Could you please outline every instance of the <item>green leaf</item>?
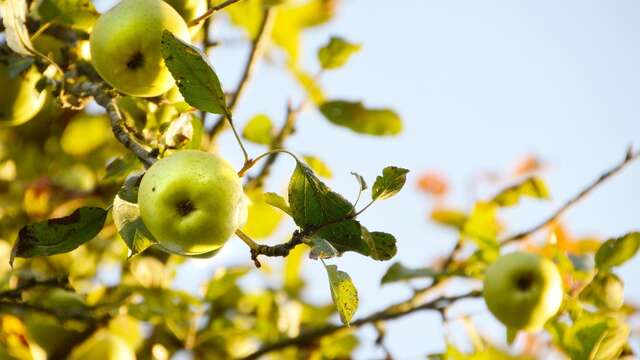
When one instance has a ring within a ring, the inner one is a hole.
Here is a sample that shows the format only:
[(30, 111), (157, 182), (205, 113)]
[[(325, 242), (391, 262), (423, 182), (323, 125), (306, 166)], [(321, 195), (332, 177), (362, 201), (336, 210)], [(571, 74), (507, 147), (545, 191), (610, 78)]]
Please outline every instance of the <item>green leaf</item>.
[(27, 2), (26, 0), (5, 0), (4, 2), (0, 2), (0, 12), (5, 30), (4, 31), (6, 42), (10, 49), (19, 54), (29, 56), (33, 55), (34, 46), (31, 42), (29, 34), (26, 25), (26, 20), (28, 11)]
[(622, 280), (616, 275), (612, 273), (599, 273), (580, 293), (580, 300), (590, 303), (599, 308), (606, 310), (618, 311), (624, 303), (624, 288)]
[(71, 25), (83, 29), (87, 29), (92, 26), (99, 16), (99, 14), (90, 0), (42, 0), (37, 3), (37, 12), (43, 22), (50, 22)]
[(394, 257), (397, 253), (396, 240), (394, 236), (390, 234), (382, 232), (369, 232), (366, 228), (362, 227), (362, 237), (367, 244), (369, 249), (369, 256), (375, 260), (388, 260)]
[(499, 247), (497, 238), (500, 228), (497, 219), (497, 205), (490, 202), (477, 202), (463, 227), (462, 234), (476, 243), (477, 246), (484, 251), (497, 252)]
[(126, 201), (132, 203), (137, 203), (139, 186), (145, 173), (140, 172), (133, 172), (126, 178), (124, 183), (117, 193), (117, 196)]
[(271, 144), (274, 135), (273, 128), (273, 124), (271, 120), (267, 115), (263, 114), (258, 114), (250, 119), (246, 124), (243, 130), (242, 134), (244, 138), (254, 143), (263, 145), (267, 145)]
[(338, 270), (336, 265), (329, 265), (325, 266), (329, 279), (330, 287), (333, 301), (337, 309), (343, 323), (348, 326), (358, 307), (358, 296), (357, 291), (349, 275), (345, 272)]
[(347, 62), (352, 55), (361, 49), (361, 45), (352, 43), (350, 43), (342, 38), (333, 36), (327, 44), (318, 50), (318, 58), (322, 68), (325, 69), (333, 69), (341, 67)]
[(440, 274), (436, 271), (430, 268), (410, 268), (405, 266), (398, 262), (390, 266), (385, 274), (381, 280), (381, 284), (384, 284), (393, 282), (410, 280), (418, 278), (432, 278)]
[(495, 196), (492, 201), (501, 207), (517, 205), (522, 197), (527, 196), (538, 199), (550, 199), (549, 191), (544, 181), (536, 177), (530, 177), (522, 182), (505, 189)]
[(303, 228), (312, 227), (318, 227), (336, 221), (343, 219), (352, 214), (354, 210), (353, 205), (347, 200), (339, 194), (332, 191), (321, 181), (317, 178), (311, 169), (302, 163), (297, 163), (296, 167), (291, 177), (288, 190), (289, 194), (289, 200), (293, 218), (297, 225)]
[(224, 94), (219, 80), (212, 66), (206, 56), (201, 50), (179, 39), (168, 31), (164, 29), (161, 42), (161, 52), (166, 64), (175, 80), (178, 87), (186, 102), (190, 105), (206, 112), (231, 116), (226, 104)]
[(292, 212), (286, 200), (281, 196), (275, 193), (271, 192), (266, 192), (263, 196), (264, 201), (268, 204), (274, 207), (278, 208), (292, 217)]
[(368, 109), (360, 102), (351, 102), (338, 100), (324, 102), (319, 108), (322, 114), (331, 122), (336, 125), (348, 128), (358, 133), (380, 136), (398, 135), (402, 130), (402, 122), (399, 116), (393, 110), (387, 109)]
[(377, 177), (372, 189), (372, 200), (383, 200), (392, 197), (400, 191), (406, 182), (406, 174), (410, 171), (406, 169), (393, 166), (390, 166), (383, 169), (383, 174)]
[(354, 251), (366, 256), (370, 256), (370, 250), (368, 245), (362, 235), (362, 228), (359, 222), (355, 220), (345, 220), (324, 227), (315, 234), (325, 239), (338, 250), (341, 254), (347, 251)]
[(327, 179), (331, 179), (333, 175), (331, 170), (326, 163), (317, 157), (309, 155), (306, 155), (302, 157), (305, 163), (316, 173), (320, 176)]
[(314, 104), (318, 105), (324, 102), (326, 99), (324, 92), (320, 85), (314, 77), (310, 75), (306, 72), (302, 70), (292, 67), (291, 70), (301, 86), (305, 91)]
[(606, 360), (610, 360), (617, 359), (620, 354), (623, 350), (629, 335), (629, 327), (625, 324), (613, 318), (608, 317), (586, 316), (577, 320), (573, 325), (569, 327), (563, 324), (559, 324), (550, 331), (555, 335), (556, 341), (561, 348), (573, 359)]
[(13, 247), (9, 263), (12, 264), (15, 257), (23, 257), (46, 256), (69, 252), (93, 238), (101, 231), (107, 216), (107, 210), (96, 207), (83, 207), (77, 209), (70, 215), (61, 218), (51, 219), (30, 224), (22, 228), (19, 232), (18, 237)]
[(262, 191), (258, 189), (252, 189), (247, 191), (247, 194), (251, 202), (248, 208), (248, 214), (247, 221), (242, 230), (244, 232), (253, 239), (263, 239), (269, 237), (275, 232), (283, 217), (282, 212), (269, 204), (265, 200)]
[(350, 173), (356, 178), (356, 179), (360, 187), (359, 191), (361, 192), (366, 190), (368, 187), (364, 177), (357, 173), (353, 172)]
[(637, 252), (640, 247), (640, 232), (633, 232), (615, 239), (610, 239), (602, 244), (596, 253), (595, 258), (596, 267), (602, 271), (606, 271), (611, 268), (622, 264), (633, 257)]
[(327, 259), (335, 257), (340, 255), (337, 249), (331, 245), (328, 241), (318, 236), (314, 236), (307, 240), (311, 248), (309, 255), (309, 258), (316, 260), (321, 259)]
[(128, 153), (126, 155), (114, 158), (109, 161), (106, 166), (106, 172), (102, 182), (110, 182), (112, 181), (117, 182), (123, 181), (126, 177), (126, 175), (134, 171), (138, 171), (142, 169), (141, 164), (135, 156), (135, 155)]
[(435, 208), (431, 213), (431, 219), (437, 223), (443, 225), (455, 228), (456, 229), (461, 230), (464, 226), (468, 219), (466, 213), (462, 211), (450, 209), (442, 208)]
[(78, 157), (85, 156), (98, 149), (112, 139), (113, 135), (108, 117), (104, 115), (98, 115), (82, 114), (73, 118), (66, 126), (60, 140), (61, 146), (64, 152), (70, 155)]
[(129, 257), (130, 258), (140, 253), (157, 242), (153, 236), (145, 226), (140, 216), (140, 211), (138, 205), (121, 199), (117, 194), (114, 199), (112, 213), (114, 223), (118, 232), (130, 250)]

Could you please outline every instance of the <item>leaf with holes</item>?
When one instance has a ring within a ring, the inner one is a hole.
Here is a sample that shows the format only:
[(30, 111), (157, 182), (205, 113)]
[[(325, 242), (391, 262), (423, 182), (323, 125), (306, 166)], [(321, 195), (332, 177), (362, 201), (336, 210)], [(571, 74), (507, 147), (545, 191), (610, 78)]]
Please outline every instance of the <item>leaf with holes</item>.
[(410, 171), (401, 167), (390, 166), (383, 169), (383, 174), (377, 177), (372, 189), (372, 200), (380, 200), (389, 198), (400, 192), (406, 181), (406, 174)]
[(362, 227), (362, 236), (369, 249), (369, 256), (375, 260), (388, 260), (394, 257), (397, 253), (396, 240), (394, 236), (390, 234), (382, 232), (369, 232), (366, 228)]
[(343, 323), (348, 326), (358, 307), (358, 293), (349, 275), (345, 272), (338, 270), (337, 266), (332, 265), (325, 266), (329, 279), (331, 293), (333, 301), (337, 309)]
[(348, 128), (355, 132), (365, 134), (377, 136), (386, 136), (399, 134), (402, 130), (402, 122), (398, 114), (392, 110), (388, 109), (371, 109), (367, 108), (360, 102), (352, 102), (340, 100), (327, 101), (320, 105), (319, 110), (330, 122), (336, 125)]
[(163, 33), (161, 43), (161, 52), (167, 66), (175, 80), (178, 87), (186, 102), (190, 105), (198, 109), (211, 113), (222, 114), (230, 117), (231, 115), (227, 107), (224, 94), (219, 79), (205, 55), (197, 48), (179, 39), (166, 30)]
[(19, 232), (18, 237), (13, 247), (10, 259), (10, 264), (12, 264), (15, 257), (21, 257), (25, 258), (37, 256), (46, 256), (69, 252), (93, 238), (102, 230), (108, 212), (104, 209), (96, 207), (83, 207), (77, 209), (70, 215), (61, 218), (51, 219), (30, 224), (22, 228)]
[(602, 244), (596, 253), (595, 257), (596, 267), (602, 271), (606, 271), (611, 268), (622, 264), (633, 257), (637, 253), (640, 248), (640, 232), (633, 232), (615, 239), (610, 239)]

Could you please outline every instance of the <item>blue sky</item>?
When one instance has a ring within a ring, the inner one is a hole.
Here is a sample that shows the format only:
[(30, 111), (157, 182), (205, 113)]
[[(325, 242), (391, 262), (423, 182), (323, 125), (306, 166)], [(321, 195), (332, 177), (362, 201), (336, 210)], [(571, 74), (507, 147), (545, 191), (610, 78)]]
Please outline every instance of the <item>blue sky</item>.
[[(398, 239), (398, 261), (418, 267), (447, 252), (455, 240), (454, 234), (426, 221), (426, 214), (432, 204), (415, 190), (416, 177), (424, 170), (437, 170), (447, 175), (455, 191), (449, 203), (465, 209), (475, 200), (466, 189), (471, 178), (486, 170), (506, 170), (525, 154), (536, 153), (550, 165), (545, 175), (554, 198), (548, 203), (528, 202), (503, 214), (509, 231), (518, 231), (537, 223), (602, 172), (620, 160), (629, 143), (640, 147), (640, 46), (640, 3), (633, 1), (418, 1), (346, 0), (334, 22), (304, 37), (304, 68), (313, 71), (318, 68), (314, 51), (334, 34), (363, 44), (363, 50), (343, 69), (327, 74), (322, 81), (328, 97), (363, 101), (371, 107), (393, 107), (404, 118), (405, 132), (396, 138), (364, 137), (330, 124), (314, 109), (301, 116), (297, 134), (287, 144), (295, 152), (317, 155), (328, 163), (336, 176), (328, 184), (348, 197), (355, 196), (357, 187), (349, 171), (357, 171), (371, 182), (384, 166), (397, 165), (411, 169), (407, 187), (396, 197), (375, 205), (360, 218), (369, 228), (393, 233)], [(636, 164), (602, 187), (562, 218), (577, 235), (615, 236), (640, 227), (640, 164)], [(280, 124), (288, 97), (300, 98), (294, 81), (278, 67), (262, 62), (234, 117), (242, 124), (248, 117), (264, 111)], [(445, 335), (460, 329), (457, 323), (444, 330), (435, 313), (423, 313), (388, 324), (387, 345), (398, 359), (412, 359), (443, 349)], [(379, 286), (379, 279), (389, 265), (349, 254), (332, 262), (351, 275), (360, 293), (361, 303), (356, 318), (410, 295), (405, 285)], [(192, 291), (218, 268), (228, 264), (249, 264), (248, 249), (239, 241), (234, 241), (215, 259), (189, 262), (175, 283)], [(232, 89), (239, 76), (248, 48), (240, 44), (215, 51), (211, 59), (226, 88)], [(307, 296), (315, 301), (331, 301), (323, 267), (310, 259), (304, 265), (305, 275), (314, 286)], [(500, 343), (505, 334), (480, 303), (468, 303), (457, 313), (472, 313), (482, 329), (491, 330), (490, 338)], [(640, 302), (640, 266), (640, 256), (621, 268), (628, 298)], [(283, 191), (294, 164), (284, 158), (279, 161), (268, 187), (272, 191)], [(356, 358), (380, 357), (381, 353), (372, 345), (375, 334), (368, 328), (360, 332), (365, 342)], [(242, 156), (228, 133), (220, 143), (220, 151), (237, 165)], [(240, 34), (221, 25), (215, 32), (222, 38), (238, 38)], [(259, 286), (270, 279), (257, 273), (246, 282), (247, 287)], [(291, 229), (290, 224), (281, 229), (273, 241), (281, 241)], [(469, 345), (458, 335), (451, 338), (464, 347)], [(264, 259), (275, 267), (281, 263), (276, 259)], [(259, 154), (262, 148), (250, 146), (252, 154)]]

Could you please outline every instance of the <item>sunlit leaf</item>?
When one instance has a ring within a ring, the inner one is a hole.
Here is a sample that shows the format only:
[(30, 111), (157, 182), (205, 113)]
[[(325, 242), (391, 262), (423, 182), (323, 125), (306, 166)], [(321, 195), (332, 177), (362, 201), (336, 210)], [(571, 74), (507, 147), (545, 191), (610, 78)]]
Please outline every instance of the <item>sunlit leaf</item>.
[(531, 177), (519, 183), (503, 190), (491, 200), (500, 206), (510, 206), (518, 204), (522, 197), (526, 196), (538, 199), (549, 199), (549, 191), (544, 181), (536, 177)]
[(406, 174), (410, 171), (403, 168), (392, 166), (388, 166), (383, 169), (382, 175), (377, 177), (372, 189), (372, 200), (383, 200), (392, 197), (400, 191), (406, 182)]
[(435, 197), (442, 197), (447, 194), (449, 188), (447, 180), (440, 174), (435, 172), (426, 172), (419, 177), (418, 182), (418, 188), (422, 191), (426, 193)]
[(596, 265), (601, 271), (605, 271), (611, 268), (622, 264), (634, 257), (640, 248), (640, 232), (633, 232), (617, 238), (608, 240), (601, 245), (595, 256)]
[(346, 64), (352, 55), (361, 49), (361, 45), (348, 42), (342, 38), (334, 36), (330, 38), (329, 42), (318, 50), (318, 59), (323, 69), (333, 69), (341, 67)]
[(326, 163), (317, 157), (309, 155), (302, 156), (302, 158), (307, 165), (318, 175), (327, 179), (331, 179), (333, 177), (333, 173)]
[(398, 262), (390, 266), (385, 274), (381, 280), (381, 284), (384, 284), (393, 282), (410, 280), (418, 278), (432, 278), (440, 274), (438, 272), (430, 268), (409, 268)]
[(282, 220), (283, 213), (266, 202), (263, 193), (259, 190), (250, 190), (247, 194), (251, 202), (248, 208), (248, 216), (247, 221), (242, 230), (244, 232), (249, 236), (255, 239), (259, 239), (266, 238), (272, 235)]
[(11, 50), (19, 54), (29, 56), (34, 54), (33, 50), (34, 48), (29, 35), (26, 25), (26, 20), (28, 11), (27, 2), (26, 0), (6, 0), (0, 3), (0, 12), (2, 16), (4, 28), (5, 28), (4, 32), (7, 44)]
[(439, 224), (447, 226), (452, 227), (459, 230), (462, 229), (467, 221), (467, 215), (465, 212), (453, 209), (443, 208), (436, 208), (432, 210), (432, 211), (430, 216), (432, 220)]
[(167, 66), (174, 78), (178, 87), (186, 102), (198, 109), (212, 113), (230, 116), (230, 113), (227, 107), (224, 94), (220, 82), (207, 57), (201, 50), (179, 39), (169, 32), (165, 30), (163, 33), (161, 43), (161, 52)]
[(617, 359), (619, 355), (623, 350), (629, 334), (629, 326), (613, 318), (608, 317), (586, 316), (577, 320), (573, 325), (569, 326), (562, 324), (552, 329), (552, 333), (556, 338), (556, 343), (573, 359), (608, 360)]
[(30, 224), (22, 228), (19, 233), (11, 254), (10, 263), (13, 263), (14, 257), (21, 257), (46, 256), (68, 252), (73, 250), (93, 238), (101, 231), (106, 219), (107, 211), (104, 209), (96, 207), (83, 207), (76, 210), (70, 215), (60, 218), (52, 219)]
[(494, 203), (488, 202), (477, 202), (463, 227), (463, 234), (472, 240), (483, 250), (488, 250), (497, 251), (498, 245), (497, 236), (500, 230), (500, 226), (497, 220), (497, 207)]
[(316, 78), (304, 71), (296, 68), (292, 66), (291, 70), (295, 76), (301, 86), (305, 91), (313, 102), (313, 103), (317, 105), (323, 103), (325, 99), (324, 91), (318, 82)]
[(334, 124), (348, 128), (358, 133), (379, 136), (398, 135), (402, 130), (402, 122), (397, 113), (389, 109), (368, 109), (360, 102), (351, 102), (339, 100), (333, 100), (322, 103), (319, 108), (321, 112), (328, 120)]
[(272, 142), (274, 134), (274, 129), (273, 124), (270, 118), (265, 114), (259, 114), (252, 117), (246, 124), (242, 132), (242, 136), (246, 139), (252, 142), (257, 144), (268, 145)]
[(345, 272), (338, 270), (337, 266), (333, 265), (327, 265), (326, 268), (329, 279), (330, 287), (333, 301), (337, 309), (341, 319), (345, 325), (349, 325), (350, 322), (358, 307), (358, 293), (349, 275)]
[(263, 194), (263, 200), (268, 204), (274, 207), (278, 208), (292, 217), (292, 212), (286, 200), (281, 196), (275, 193), (271, 192), (267, 192)]
[(109, 119), (104, 115), (98, 115), (82, 114), (73, 118), (66, 127), (60, 140), (62, 148), (66, 153), (75, 156), (84, 156), (99, 148), (113, 138), (111, 127), (109, 123)]
[(592, 304), (603, 309), (616, 311), (624, 304), (624, 287), (621, 279), (616, 275), (612, 273), (600, 273), (589, 284), (589, 285), (581, 291), (580, 296), (581, 300)]

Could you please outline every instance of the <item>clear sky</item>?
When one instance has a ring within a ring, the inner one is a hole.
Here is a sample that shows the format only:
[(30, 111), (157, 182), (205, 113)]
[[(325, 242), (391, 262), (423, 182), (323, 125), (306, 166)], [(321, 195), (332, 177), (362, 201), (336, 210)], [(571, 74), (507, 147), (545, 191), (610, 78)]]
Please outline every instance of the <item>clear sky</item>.
[[(394, 260), (418, 267), (447, 252), (455, 240), (455, 234), (427, 222), (426, 215), (432, 204), (415, 189), (416, 178), (424, 169), (444, 172), (454, 187), (453, 206), (469, 207), (474, 199), (466, 189), (471, 178), (486, 170), (506, 170), (525, 154), (536, 153), (550, 165), (545, 175), (554, 199), (547, 203), (525, 202), (520, 208), (504, 213), (509, 232), (535, 224), (622, 157), (629, 143), (640, 147), (640, 3), (636, 1), (507, 1), (345, 0), (338, 17), (331, 24), (308, 34), (304, 39), (304, 68), (316, 71), (315, 50), (333, 34), (364, 44), (362, 49), (345, 68), (326, 75), (322, 83), (330, 98), (361, 100), (372, 107), (393, 107), (404, 117), (404, 134), (394, 138), (364, 137), (330, 124), (314, 109), (302, 114), (297, 134), (287, 144), (294, 152), (314, 154), (327, 161), (335, 176), (328, 184), (349, 198), (355, 196), (357, 187), (349, 171), (357, 171), (371, 182), (384, 166), (393, 164), (411, 169), (407, 188), (396, 197), (374, 206), (360, 218), (369, 228), (389, 232), (397, 236), (399, 252)], [(640, 164), (636, 164), (598, 190), (563, 218), (577, 235), (616, 236), (640, 227)], [(278, 123), (283, 119), (286, 99), (298, 92), (291, 78), (274, 66), (262, 62), (234, 117), (241, 123), (255, 113), (266, 112)], [(422, 313), (389, 323), (387, 345), (398, 359), (413, 359), (443, 349), (446, 331), (434, 313)], [(406, 285), (379, 286), (379, 279), (391, 263), (375, 262), (351, 253), (332, 261), (351, 275), (360, 293), (361, 304), (356, 318), (410, 295)], [(192, 261), (179, 273), (176, 285), (193, 290), (218, 268), (227, 264), (248, 264), (249, 252), (241, 241), (234, 241), (215, 259)], [(217, 50), (211, 58), (226, 88), (232, 89), (238, 78), (248, 48), (238, 45)], [(305, 275), (315, 286), (307, 295), (316, 301), (331, 301), (325, 273), (320, 264), (308, 259), (304, 264)], [(626, 282), (626, 297), (640, 303), (640, 256), (620, 269)], [(472, 313), (483, 329), (492, 329), (491, 339), (502, 342), (504, 332), (479, 303), (469, 303), (458, 312)], [(282, 158), (267, 188), (282, 192), (294, 164)], [(381, 357), (381, 353), (373, 345), (374, 331), (367, 329), (360, 332), (365, 342), (355, 357), (359, 358)], [(241, 164), (240, 153), (229, 135), (224, 137), (220, 150), (236, 164)], [(215, 31), (222, 38), (235, 39), (241, 35), (222, 26)], [(259, 287), (267, 277), (256, 273), (245, 284)], [(288, 223), (273, 241), (281, 241), (292, 228)], [(263, 259), (277, 268), (278, 259)], [(451, 338), (466, 347), (463, 337)], [(250, 147), (252, 154), (259, 154), (260, 147)]]

